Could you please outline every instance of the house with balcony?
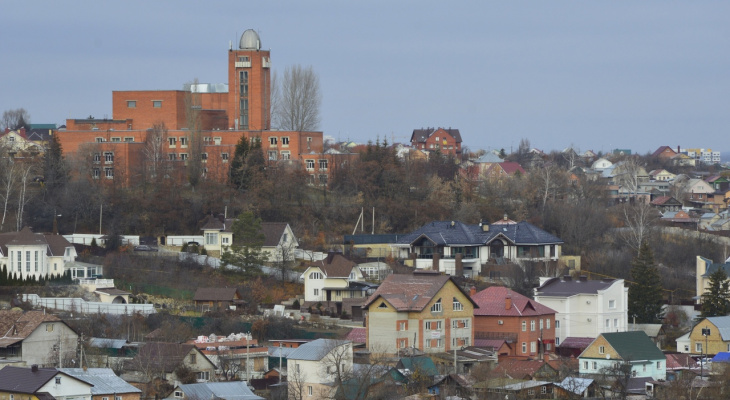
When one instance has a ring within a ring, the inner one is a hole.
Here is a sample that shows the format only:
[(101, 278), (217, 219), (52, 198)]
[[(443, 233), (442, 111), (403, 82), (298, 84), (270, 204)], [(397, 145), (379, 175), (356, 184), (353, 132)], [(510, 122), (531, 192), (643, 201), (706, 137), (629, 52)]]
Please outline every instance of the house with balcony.
[(575, 280), (568, 276), (553, 278), (540, 278), (541, 285), (534, 289), (534, 300), (539, 303), (556, 311), (555, 324), (555, 344), (560, 346), (560, 341), (569, 337), (584, 337), (597, 338), (601, 333), (626, 331), (628, 324), (628, 288), (624, 286), (624, 279), (588, 280), (584, 275)]
[(366, 326), (366, 344), (369, 351), (395, 354), (410, 348), (429, 353), (438, 353), (472, 345), (473, 341), (473, 329), (474, 309), (478, 307), (465, 291), (455, 283), (452, 277), (433, 271), (416, 271), (412, 274), (394, 274), (387, 277), (375, 293), (368, 298), (363, 307), (367, 311)]
[(14, 275), (20, 279), (37, 279), (41, 277), (59, 276), (64, 274), (67, 263), (71, 263), (75, 260), (77, 255), (74, 246), (66, 239), (60, 235), (34, 233), (28, 226), (19, 231), (0, 234), (0, 267), (6, 267), (9, 275)]
[[(359, 306), (371, 294), (375, 291), (377, 285), (366, 281), (367, 277), (355, 262), (348, 259), (340, 253), (331, 252), (324, 260), (311, 263), (301, 276), (304, 281), (304, 307), (319, 305), (334, 311), (339, 315), (343, 309), (343, 303), (347, 303), (350, 307), (354, 305)], [(344, 309), (352, 315), (352, 310)]]
[(541, 358), (546, 354), (555, 352), (555, 317), (556, 311), (505, 287), (499, 286), (492, 286), (477, 293), (470, 294), (472, 299), (479, 307), (474, 310), (474, 325), (475, 337), (479, 339), (504, 339), (514, 343), (510, 356)]
[(418, 269), (433, 269), (450, 275), (474, 277), (481, 273), (483, 264), (491, 261), (498, 262), (508, 260), (518, 263), (522, 260), (537, 261), (557, 261), (561, 254), (563, 240), (527, 222), (515, 222), (505, 217), (504, 219), (490, 224), (483, 222), (479, 224), (470, 225), (457, 221), (433, 221), (410, 233), (400, 236), (393, 246), (398, 252), (399, 258), (409, 260), (405, 263)]
[(345, 341), (329, 339), (318, 339), (300, 346), (290, 353), (287, 359), (287, 377), (289, 388), (289, 398), (332, 398), (337, 387), (336, 380), (345, 376), (350, 376), (353, 370), (353, 358), (352, 343)]

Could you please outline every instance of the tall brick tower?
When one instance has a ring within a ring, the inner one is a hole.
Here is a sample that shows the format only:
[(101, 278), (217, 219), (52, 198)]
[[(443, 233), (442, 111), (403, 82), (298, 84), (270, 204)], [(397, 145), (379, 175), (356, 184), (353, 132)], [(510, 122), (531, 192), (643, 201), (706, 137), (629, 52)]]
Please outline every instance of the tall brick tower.
[(238, 49), (230, 48), (229, 53), (229, 66), (228, 83), (229, 87), (227, 112), (229, 128), (237, 130), (267, 130), (271, 129), (270, 112), (271, 91), (270, 72), (270, 51), (262, 50), (259, 36), (254, 30), (248, 29), (241, 36)]

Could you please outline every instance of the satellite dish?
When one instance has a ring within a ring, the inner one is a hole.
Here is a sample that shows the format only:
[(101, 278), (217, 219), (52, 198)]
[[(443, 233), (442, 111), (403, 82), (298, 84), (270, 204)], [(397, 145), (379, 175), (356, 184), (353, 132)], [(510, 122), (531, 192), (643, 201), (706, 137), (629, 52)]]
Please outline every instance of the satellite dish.
[(606, 354), (606, 358), (607, 360), (611, 359), (611, 358), (610, 354)]

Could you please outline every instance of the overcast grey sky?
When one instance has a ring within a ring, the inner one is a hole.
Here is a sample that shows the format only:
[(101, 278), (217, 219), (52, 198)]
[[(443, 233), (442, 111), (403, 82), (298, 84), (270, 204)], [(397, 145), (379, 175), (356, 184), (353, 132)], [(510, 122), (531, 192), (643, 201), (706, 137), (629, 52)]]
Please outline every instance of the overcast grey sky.
[(66, 118), (111, 117), (111, 90), (181, 89), (185, 81), (226, 82), (228, 41), (235, 43), (246, 28), (258, 30), (264, 48), (271, 49), (274, 69), (281, 71), (291, 64), (311, 65), (320, 76), (323, 95), (321, 130), (337, 139), (364, 142), (378, 138), (406, 142), (414, 128), (437, 126), (459, 128), (465, 145), (471, 149), (516, 147), (521, 138), (528, 138), (534, 146), (548, 151), (573, 145), (582, 150), (630, 148), (643, 154), (662, 145), (711, 148), (730, 152), (728, 128), (730, 120), (730, 2), (487, 1), (286, 1), (221, 1), (203, 2), (181, 1), (25, 1), (0, 2), (0, 45), (2, 80), (0, 111), (24, 106), (35, 123), (64, 123)]

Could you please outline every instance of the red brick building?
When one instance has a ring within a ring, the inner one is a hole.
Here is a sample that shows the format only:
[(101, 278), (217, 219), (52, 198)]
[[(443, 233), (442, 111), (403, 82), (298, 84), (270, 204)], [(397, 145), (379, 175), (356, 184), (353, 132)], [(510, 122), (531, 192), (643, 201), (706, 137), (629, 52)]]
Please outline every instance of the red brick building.
[(462, 151), (461, 145), (462, 141), (459, 130), (450, 128), (423, 128), (414, 130), (411, 137), (411, 144), (414, 148), (428, 152), (433, 151), (439, 151), (443, 154), (448, 154), (456, 156), (461, 155)]
[(499, 286), (493, 286), (477, 293), (472, 294), (471, 298), (478, 306), (474, 311), (474, 330), (475, 338), (484, 339), (504, 339), (513, 344), (511, 348), (515, 351), (511, 356), (538, 358), (555, 351), (555, 317), (556, 311), (507, 288)]
[[(252, 30), (246, 30), (241, 37), (238, 49), (230, 48), (228, 59), (228, 84), (189, 84), (187, 90), (158, 90), (114, 91), (112, 95), (113, 118), (109, 119), (67, 119), (65, 130), (58, 131), (58, 137), (67, 156), (83, 168), (79, 173), (87, 173), (93, 179), (121, 180), (122, 185), (141, 179), (140, 174), (150, 174), (151, 164), (164, 162), (166, 167), (174, 172), (165, 174), (175, 177), (185, 177), (185, 168), (192, 155), (193, 132), (199, 132), (202, 140), (201, 160), (203, 177), (225, 182), (228, 172), (228, 162), (233, 157), (236, 145), (241, 138), (260, 140), (265, 158), (271, 163), (297, 163), (309, 172), (312, 183), (326, 183), (331, 170), (343, 157), (323, 153), (323, 132), (272, 131), (270, 111), (271, 93), (270, 70), (271, 65), (270, 52), (262, 49), (258, 34)], [(150, 146), (157, 146), (162, 154), (158, 159), (150, 160)], [(164, 133), (151, 129), (162, 124), (166, 127)]]

